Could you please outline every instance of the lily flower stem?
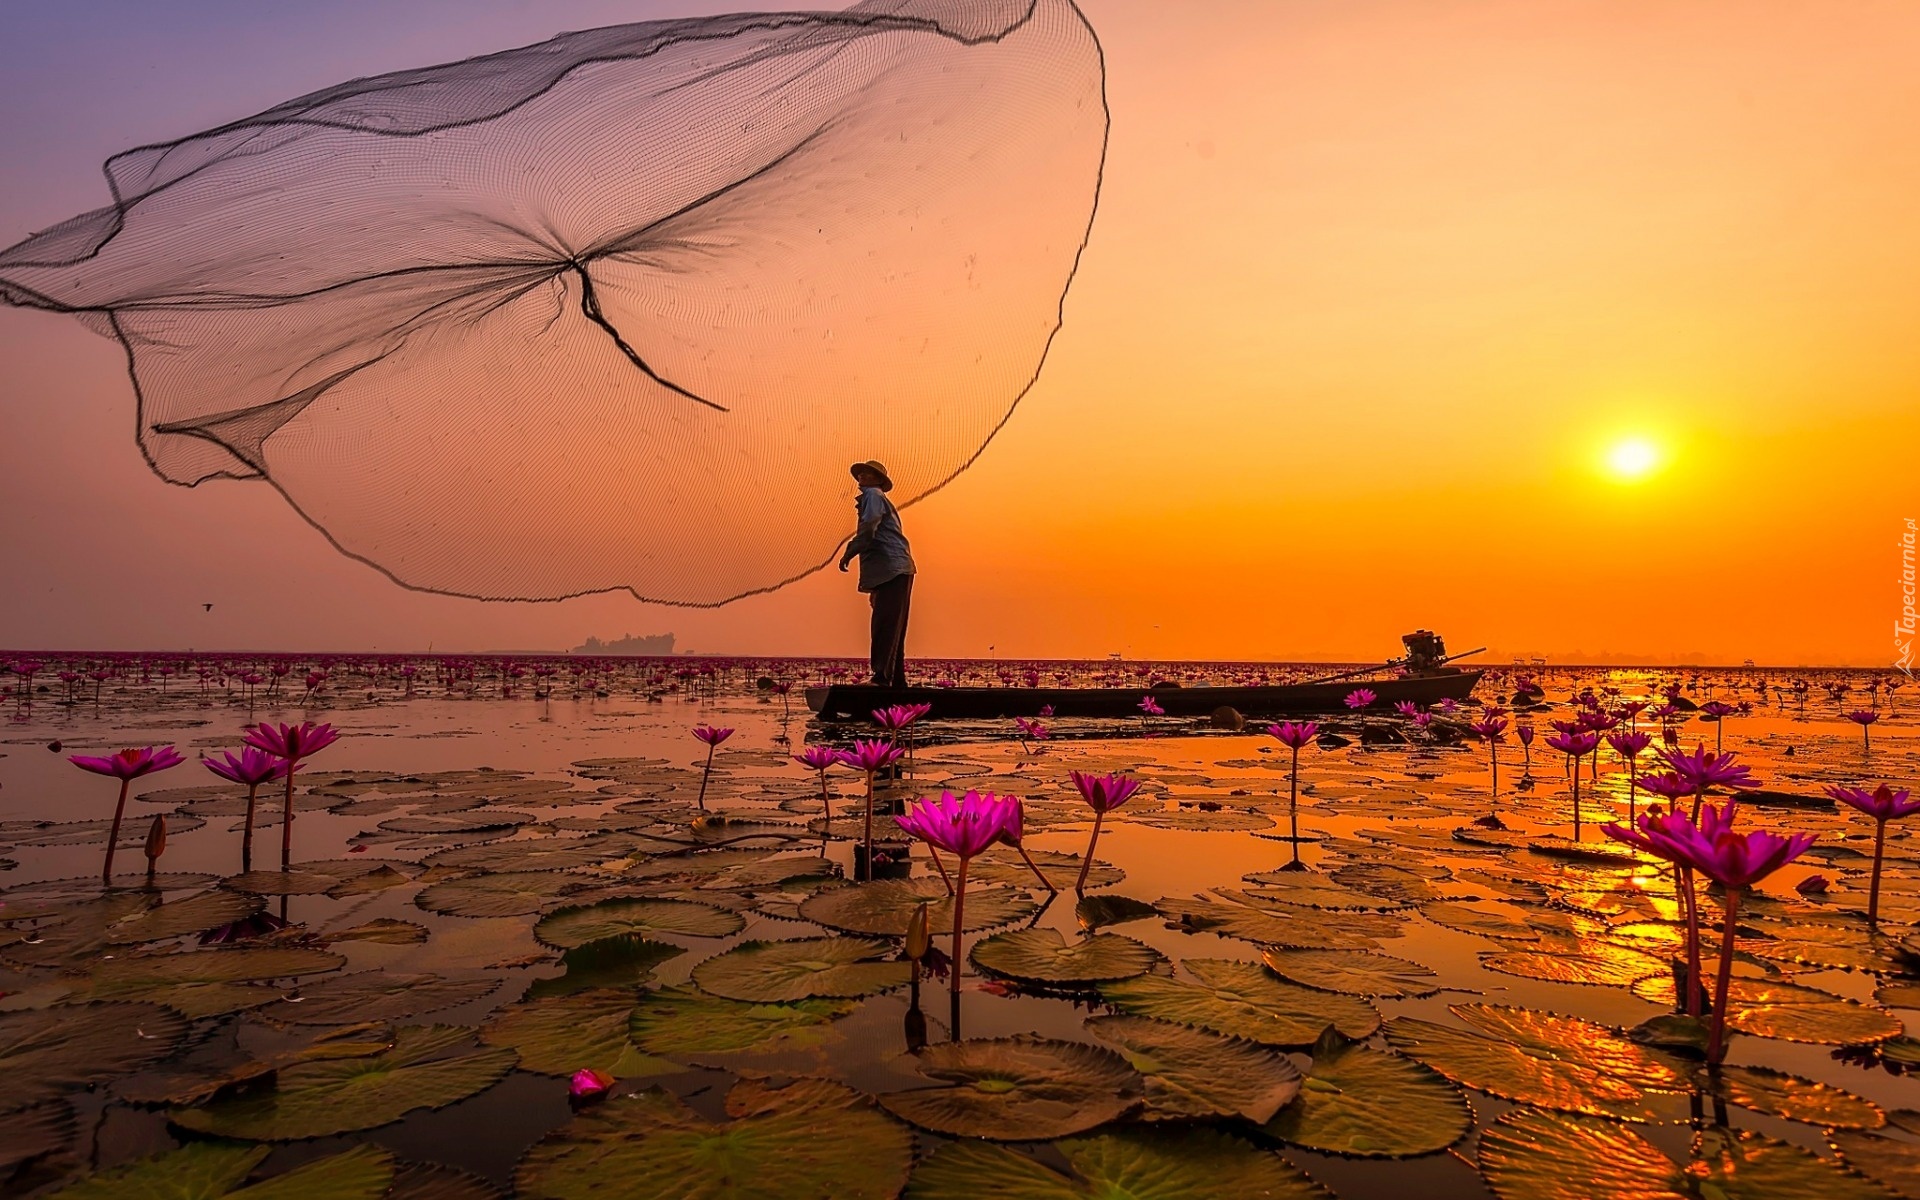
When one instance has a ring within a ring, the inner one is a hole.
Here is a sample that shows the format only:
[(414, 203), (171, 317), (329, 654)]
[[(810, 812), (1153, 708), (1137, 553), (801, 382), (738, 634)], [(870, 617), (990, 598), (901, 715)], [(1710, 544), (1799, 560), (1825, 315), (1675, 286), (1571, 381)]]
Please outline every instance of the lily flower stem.
[(1089, 844), (1075, 888), (1076, 894), (1084, 895), (1086, 883), (1094, 857), (1094, 852), (1101, 829), (1105, 812), (1096, 811), (1095, 821)]
[(969, 860), (963, 857), (959, 862), (957, 883), (954, 894), (954, 913), (951, 991), (954, 1002), (957, 1006), (960, 990), (960, 979), (962, 970), (961, 943), (964, 920), (964, 898)]
[(1723, 1059), (1725, 1050), (1724, 1031), (1730, 1005), (1729, 990), (1736, 935), (1736, 917), (1742, 889), (1728, 888), (1725, 894), (1725, 914), (1721, 955), (1717, 974), (1716, 997), (1706, 1058), (1710, 1066), (1717, 1067)]
[(936, 847), (929, 843), (928, 848), (933, 862), (940, 874), (950, 896), (954, 894), (954, 886), (953, 881), (944, 865)]
[(1877, 928), (1877, 915), (1880, 892), (1886, 823), (1886, 819), (1881, 819), (1876, 822), (1876, 831), (1873, 862), (1871, 875), (1868, 919), (1870, 927)]
[(866, 861), (864, 875), (866, 880), (870, 880), (874, 877), (872, 856), (873, 852), (873, 839), (872, 835), (874, 788), (874, 772), (869, 770), (866, 774), (865, 816), (863, 840), (865, 848)]
[(1290, 776), (1289, 816), (1290, 820), (1290, 837), (1292, 849), (1292, 863), (1296, 865), (1300, 863), (1297, 811), (1298, 776), (1298, 748), (1293, 748)]
[(115, 813), (111, 828), (106, 850), (102, 878), (104, 883), (111, 884), (111, 869), (121, 827), (124, 807), (131, 781), (130, 779), (122, 779)]
[(1686, 924), (1687, 977), (1684, 1002), (1687, 1015), (1697, 1017), (1701, 1014), (1703, 996), (1700, 977), (1702, 968), (1698, 898), (1694, 888), (1692, 869), (1679, 866), (1676, 870), (1676, 887), (1681, 892)]
[(705, 812), (704, 798), (708, 785), (713, 757), (716, 746), (709, 742), (709, 751), (703, 771), (702, 782), (698, 798), (698, 805), (701, 811)]
[(290, 870), (292, 826), (294, 819), (294, 762), (289, 760), (284, 797), (283, 820), (282, 871)]
[(242, 871), (246, 872), (251, 870), (251, 841), (253, 836), (256, 810), (256, 800), (260, 783), (256, 782), (249, 785), (243, 833), (242, 854)]
[(1057, 894), (1057, 889), (1039, 868), (1023, 845), (1018, 845), (1017, 849), (1042, 886), (1051, 893)]

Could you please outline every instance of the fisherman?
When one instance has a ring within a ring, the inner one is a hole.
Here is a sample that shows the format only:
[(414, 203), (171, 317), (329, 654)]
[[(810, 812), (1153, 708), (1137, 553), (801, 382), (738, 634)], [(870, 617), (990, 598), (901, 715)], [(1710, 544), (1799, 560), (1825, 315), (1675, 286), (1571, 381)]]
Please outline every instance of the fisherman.
[(885, 467), (875, 460), (855, 464), (849, 469), (860, 490), (856, 499), (857, 527), (838, 564), (843, 573), (856, 554), (860, 561), (858, 590), (869, 595), (872, 610), (870, 658), (873, 684), (884, 688), (905, 686), (905, 641), (915, 567), (897, 510), (885, 494), (894, 486)]

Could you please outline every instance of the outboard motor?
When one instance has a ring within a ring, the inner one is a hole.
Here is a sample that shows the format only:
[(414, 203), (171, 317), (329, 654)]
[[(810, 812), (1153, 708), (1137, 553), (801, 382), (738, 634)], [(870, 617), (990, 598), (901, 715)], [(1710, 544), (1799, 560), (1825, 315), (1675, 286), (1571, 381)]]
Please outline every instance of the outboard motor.
[(1442, 637), (1428, 630), (1422, 629), (1405, 635), (1401, 639), (1407, 652), (1404, 662), (1405, 669), (1412, 673), (1433, 671), (1443, 666), (1448, 657)]

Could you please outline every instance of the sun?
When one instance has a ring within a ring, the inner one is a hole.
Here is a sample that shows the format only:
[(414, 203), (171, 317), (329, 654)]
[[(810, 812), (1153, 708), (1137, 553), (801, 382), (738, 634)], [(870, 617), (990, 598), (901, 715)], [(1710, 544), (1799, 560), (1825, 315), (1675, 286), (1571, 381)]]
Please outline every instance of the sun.
[(1604, 461), (1607, 472), (1621, 482), (1635, 482), (1646, 477), (1661, 466), (1665, 457), (1660, 447), (1646, 437), (1630, 436), (1617, 440), (1605, 450)]

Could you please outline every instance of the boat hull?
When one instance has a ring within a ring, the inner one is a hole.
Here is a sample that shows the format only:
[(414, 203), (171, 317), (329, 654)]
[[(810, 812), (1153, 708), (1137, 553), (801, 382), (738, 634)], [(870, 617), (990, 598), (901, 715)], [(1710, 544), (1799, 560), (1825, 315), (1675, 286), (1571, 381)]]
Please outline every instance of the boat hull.
[(869, 685), (836, 685), (806, 689), (806, 705), (824, 720), (869, 720), (872, 710), (898, 704), (931, 704), (929, 719), (980, 719), (1040, 716), (1043, 708), (1060, 717), (1138, 717), (1142, 698), (1151, 694), (1168, 716), (1205, 716), (1229, 706), (1245, 717), (1347, 713), (1346, 696), (1363, 686), (1377, 695), (1370, 712), (1389, 711), (1396, 702), (1407, 701), (1424, 706), (1448, 699), (1465, 701), (1482, 675), (1482, 671), (1445, 669), (1431, 673), (1391, 679), (1266, 686), (1129, 688), (921, 687), (882, 688)]

